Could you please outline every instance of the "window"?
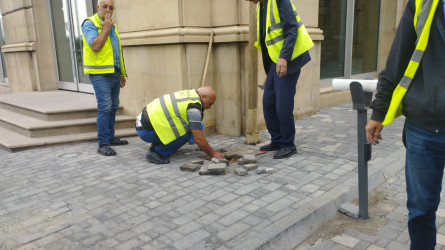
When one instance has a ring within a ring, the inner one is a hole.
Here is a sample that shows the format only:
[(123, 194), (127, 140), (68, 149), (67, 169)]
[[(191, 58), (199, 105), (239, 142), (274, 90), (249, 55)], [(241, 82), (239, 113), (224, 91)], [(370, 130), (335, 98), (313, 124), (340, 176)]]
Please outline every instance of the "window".
[(379, 29), (380, 1), (352, 0), (320, 0), (319, 5), (319, 26), (323, 31), (324, 39), (321, 43), (321, 66), (320, 71), (321, 87), (327, 87), (331, 85), (331, 78), (367, 78), (376, 76), (378, 49)]

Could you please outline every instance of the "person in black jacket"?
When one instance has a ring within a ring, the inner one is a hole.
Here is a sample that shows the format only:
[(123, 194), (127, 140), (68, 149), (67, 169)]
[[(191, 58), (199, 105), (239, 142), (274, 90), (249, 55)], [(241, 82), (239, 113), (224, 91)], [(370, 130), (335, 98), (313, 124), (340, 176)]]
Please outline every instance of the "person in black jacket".
[(436, 242), (436, 230), (435, 221), (436, 211), (439, 205), (441, 188), (445, 162), (445, 17), (443, 0), (409, 0), (396, 33), (387, 61), (386, 67), (379, 75), (375, 99), (371, 106), (373, 110), (371, 118), (366, 127), (367, 140), (374, 145), (380, 143), (383, 126), (388, 124), (401, 112), (406, 117), (403, 133), (403, 140), (406, 150), (406, 165), (407, 207), (409, 212), (408, 227), (411, 240), (411, 249), (434, 249)]
[(296, 146), (294, 142), (295, 138), (294, 105), (294, 101), (296, 90), (296, 85), (300, 75), (301, 68), (311, 60), (309, 49), (314, 45), (291, 0), (247, 0), (257, 5), (257, 23), (259, 24), (255, 46), (261, 51), (264, 69), (267, 76), (265, 82), (263, 98), (263, 112), (267, 129), (271, 136), (271, 142), (259, 148), (262, 151), (277, 151), (272, 158), (277, 159), (287, 158), (297, 153)]

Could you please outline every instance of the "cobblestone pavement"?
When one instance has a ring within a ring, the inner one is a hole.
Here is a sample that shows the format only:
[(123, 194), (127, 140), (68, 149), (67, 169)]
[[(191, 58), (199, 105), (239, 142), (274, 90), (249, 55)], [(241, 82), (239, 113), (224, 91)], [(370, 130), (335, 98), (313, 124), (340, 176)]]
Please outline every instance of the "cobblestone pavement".
[[(336, 218), (323, 224), (317, 232), (295, 249), (297, 250), (310, 249), (315, 250), (334, 249), (338, 250), (345, 249), (358, 249), (379, 250), (383, 249), (394, 250), (402, 250), (409, 249), (410, 245), (407, 223), (408, 219), (406, 205), (406, 186), (404, 174), (404, 168), (393, 177), (389, 179), (380, 187), (370, 193), (370, 208), (368, 220), (356, 220), (339, 213)], [(445, 249), (445, 200), (442, 194), (440, 205), (437, 214), (437, 242), (436, 249)]]
[[(144, 156), (150, 146), (136, 137), (127, 138), (131, 144), (115, 148), (118, 153), (117, 157), (106, 157), (96, 154), (97, 144), (93, 142), (37, 148), (15, 153), (0, 150), (0, 249), (237, 249), (290, 249), (302, 242), (294, 239), (308, 236), (315, 231), (318, 225), (334, 216), (336, 212), (334, 191), (338, 193), (348, 192), (357, 182), (356, 112), (350, 103), (321, 110), (317, 114), (296, 120), (298, 154), (288, 159), (274, 160), (271, 153), (257, 156), (258, 166), (271, 167), (277, 171), (271, 174), (256, 174), (250, 170), (248, 176), (237, 176), (230, 171), (226, 175), (202, 176), (195, 172), (180, 171), (180, 166), (197, 158), (208, 159), (203, 152), (196, 151), (196, 145), (186, 145), (172, 157), (169, 165), (157, 165), (147, 162)], [(380, 169), (387, 169), (386, 160), (403, 148), (401, 141), (403, 119), (399, 118), (382, 132), (384, 139), (373, 151), (370, 172)], [(214, 135), (206, 137), (214, 148), (243, 152), (256, 151), (260, 146), (245, 145), (245, 137), (234, 137)], [(266, 144), (269, 140), (268, 131), (261, 131), (261, 141)], [(404, 209), (397, 209), (394, 213), (404, 217)], [(229, 170), (237, 166), (235, 161), (229, 166)], [(403, 223), (400, 227), (403, 233), (407, 227)]]

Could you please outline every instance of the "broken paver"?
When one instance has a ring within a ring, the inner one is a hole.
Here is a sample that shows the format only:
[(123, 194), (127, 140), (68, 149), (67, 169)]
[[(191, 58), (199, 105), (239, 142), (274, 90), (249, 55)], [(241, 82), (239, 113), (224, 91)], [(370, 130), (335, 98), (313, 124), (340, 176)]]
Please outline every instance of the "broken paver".
[(210, 171), (209, 173), (208, 168), (207, 166), (202, 166), (199, 171), (199, 175), (210, 175)]
[(242, 167), (239, 167), (235, 169), (235, 173), (240, 176), (243, 176), (248, 175), (248, 171)]
[(219, 163), (226, 163), (224, 164), (228, 165), (228, 160), (224, 159), (214, 158), (214, 156), (211, 160), (211, 162), (218, 164)]
[(242, 160), (244, 164), (252, 163), (256, 163), (257, 161), (255, 155), (251, 154), (243, 154)]
[(204, 162), (204, 160), (203, 159), (195, 159), (193, 160), (189, 163), (196, 164), (202, 165)]
[(200, 168), (200, 165), (199, 164), (187, 163), (183, 165), (180, 168), (180, 170), (192, 172), (194, 172)]
[(276, 169), (267, 167), (265, 168), (266, 167), (261, 167), (257, 169), (256, 168), (256, 173), (259, 174), (270, 174), (276, 172)]
[(248, 171), (257, 169), (258, 167), (258, 165), (256, 164), (251, 163), (249, 164), (244, 164), (243, 167), (244, 169), (248, 170)]
[(207, 166), (208, 170), (210, 173), (211, 174), (218, 174), (224, 173), (225, 175), (226, 167), (226, 163), (221, 163), (215, 164), (217, 163), (212, 163)]

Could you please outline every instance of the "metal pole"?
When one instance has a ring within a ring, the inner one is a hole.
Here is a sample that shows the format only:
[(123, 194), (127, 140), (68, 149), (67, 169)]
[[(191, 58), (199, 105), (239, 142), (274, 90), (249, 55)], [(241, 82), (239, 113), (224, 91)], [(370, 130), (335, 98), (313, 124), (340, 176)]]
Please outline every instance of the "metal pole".
[(367, 109), (363, 110), (357, 110), (357, 123), (358, 145), (358, 175), (359, 209), (359, 218), (368, 219), (368, 167), (366, 149), (366, 133), (365, 128), (367, 121)]
[(363, 87), (361, 83), (355, 81), (350, 84), (350, 90), (353, 103), (353, 109), (357, 109), (357, 123), (358, 167), (358, 184), (359, 208), (358, 217), (364, 219), (368, 219), (368, 162), (371, 157), (371, 145), (366, 140), (366, 132), (365, 128), (367, 121), (367, 110), (371, 102), (372, 96), (372, 92), (363, 91)]

